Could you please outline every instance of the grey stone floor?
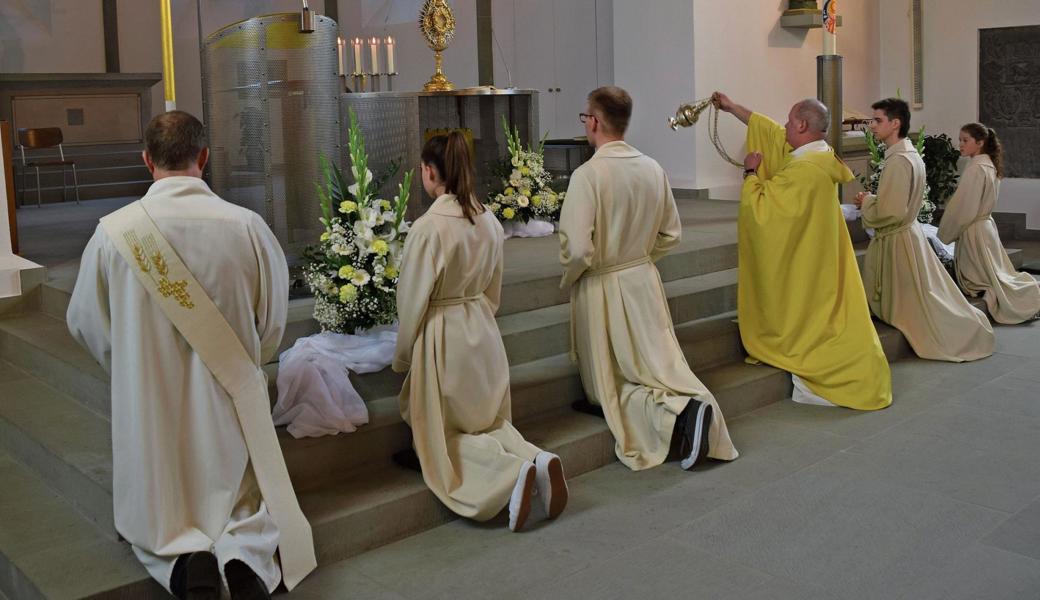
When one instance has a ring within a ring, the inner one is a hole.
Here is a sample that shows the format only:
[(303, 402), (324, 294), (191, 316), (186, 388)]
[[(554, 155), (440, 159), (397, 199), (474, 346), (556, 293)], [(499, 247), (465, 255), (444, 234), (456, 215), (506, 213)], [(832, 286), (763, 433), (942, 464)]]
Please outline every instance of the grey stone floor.
[(635, 474), (616, 463), (572, 480), (569, 509), (555, 522), (540, 522), (524, 533), (511, 534), (502, 520), (481, 524), (460, 520), (340, 563), (320, 568), (290, 596), (297, 598), (493, 598), (986, 599), (1040, 599), (1040, 362), (1040, 323), (998, 327), (998, 354), (976, 363), (952, 364), (911, 359), (893, 363), (895, 403), (875, 414), (779, 402), (729, 423), (742, 458), (686, 474), (673, 463)]

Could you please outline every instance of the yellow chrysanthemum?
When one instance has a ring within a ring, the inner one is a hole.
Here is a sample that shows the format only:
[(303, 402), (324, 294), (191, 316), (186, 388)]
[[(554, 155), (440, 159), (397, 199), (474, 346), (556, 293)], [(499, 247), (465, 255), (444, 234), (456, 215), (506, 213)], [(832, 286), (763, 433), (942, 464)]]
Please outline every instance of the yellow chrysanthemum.
[(389, 249), (388, 243), (384, 240), (379, 239), (374, 241), (371, 246), (372, 252), (380, 256), (385, 256)]
[(358, 207), (356, 202), (347, 200), (340, 203), (339, 210), (341, 213), (348, 214), (352, 213), (356, 211)]
[(329, 240), (331, 236), (330, 232), (326, 231), (321, 234), (320, 239), (321, 243)]
[(515, 189), (512, 187), (507, 187), (504, 192), (506, 196), (511, 196), (515, 194)]
[(507, 207), (502, 211), (502, 215), (507, 219), (513, 219), (515, 215), (515, 211), (512, 207)]
[(338, 272), (339, 277), (344, 279), (348, 279), (352, 277), (354, 273), (353, 267), (349, 265), (345, 265), (340, 268)]
[(522, 175), (526, 176), (530, 175), (531, 172), (529, 168), (525, 166), (520, 169)]
[(387, 211), (391, 210), (391, 204), (388, 200), (383, 200), (379, 202), (381, 206), (384, 211)]
[(346, 284), (339, 289), (339, 298), (340, 302), (345, 303), (353, 302), (357, 298), (358, 292), (357, 288), (351, 284)]
[(398, 274), (398, 269), (392, 266), (387, 266), (384, 271), (384, 277), (388, 279), (393, 279), (397, 278)]

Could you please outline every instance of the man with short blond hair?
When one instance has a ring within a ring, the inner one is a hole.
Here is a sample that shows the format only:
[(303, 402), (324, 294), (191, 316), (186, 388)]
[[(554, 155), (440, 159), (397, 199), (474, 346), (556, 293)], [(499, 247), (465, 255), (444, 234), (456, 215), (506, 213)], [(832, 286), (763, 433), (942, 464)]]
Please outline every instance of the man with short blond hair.
[(633, 470), (649, 469), (665, 461), (674, 438), (680, 452), (680, 466), (688, 471), (709, 457), (727, 461), (738, 457), (715, 398), (690, 370), (674, 333), (663, 284), (654, 262), (680, 242), (681, 222), (666, 175), (659, 164), (623, 141), (632, 112), (632, 97), (622, 88), (608, 86), (591, 91), (585, 111), (579, 115), (596, 154), (572, 174), (560, 220), (561, 260), (564, 272), (561, 288), (571, 287), (572, 358), (577, 360), (587, 398), (599, 406), (616, 441), (615, 452), (621, 462)]

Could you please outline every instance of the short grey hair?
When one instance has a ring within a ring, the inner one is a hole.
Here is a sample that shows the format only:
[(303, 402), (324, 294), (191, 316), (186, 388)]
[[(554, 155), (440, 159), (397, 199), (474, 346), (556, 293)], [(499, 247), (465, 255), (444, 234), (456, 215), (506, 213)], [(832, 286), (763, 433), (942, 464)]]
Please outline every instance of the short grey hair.
[(811, 131), (825, 133), (828, 131), (830, 117), (828, 108), (821, 102), (814, 98), (808, 98), (798, 102), (795, 106), (795, 116), (800, 119), (806, 121)]

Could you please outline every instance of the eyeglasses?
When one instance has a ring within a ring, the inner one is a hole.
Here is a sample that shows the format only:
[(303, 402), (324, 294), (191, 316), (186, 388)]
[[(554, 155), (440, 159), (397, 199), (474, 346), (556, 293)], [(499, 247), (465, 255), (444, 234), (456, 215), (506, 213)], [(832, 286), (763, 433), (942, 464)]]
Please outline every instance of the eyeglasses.
[(584, 124), (588, 118), (597, 118), (594, 114), (586, 113), (579, 113), (578, 116), (580, 122)]

